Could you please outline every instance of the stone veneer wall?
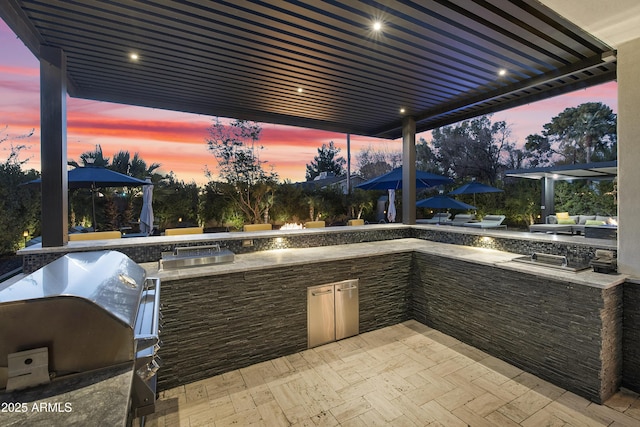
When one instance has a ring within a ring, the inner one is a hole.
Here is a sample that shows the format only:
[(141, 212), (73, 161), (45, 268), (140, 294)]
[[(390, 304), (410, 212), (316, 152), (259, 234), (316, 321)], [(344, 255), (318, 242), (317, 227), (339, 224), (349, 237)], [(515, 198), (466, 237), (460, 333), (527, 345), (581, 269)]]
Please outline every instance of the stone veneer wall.
[[(438, 242), (477, 247), (482, 247), (526, 255), (536, 252), (553, 254), (566, 256), (570, 263), (582, 264), (587, 263), (597, 248), (586, 244), (561, 242), (549, 242), (515, 238), (511, 236), (487, 236), (455, 232), (454, 227), (444, 226), (435, 229), (406, 227), (383, 229), (378, 227), (369, 229), (357, 227), (332, 227), (321, 233), (308, 233), (275, 235), (270, 233), (264, 237), (256, 237), (254, 232), (250, 238), (240, 237), (229, 239), (227, 233), (220, 233), (220, 238), (216, 239), (218, 233), (206, 233), (202, 240), (185, 243), (168, 244), (164, 243), (153, 244), (153, 237), (149, 237), (145, 244), (127, 246), (129, 239), (122, 239), (123, 246), (116, 249), (129, 257), (137, 263), (154, 262), (161, 258), (161, 253), (173, 251), (176, 246), (196, 246), (218, 244), (222, 247), (226, 247), (236, 254), (242, 254), (260, 251), (284, 248), (302, 248), (388, 240), (404, 238), (416, 238)], [(43, 252), (23, 255), (23, 271), (27, 275), (69, 252), (68, 248), (60, 248), (59, 252)], [(242, 245), (242, 240), (252, 240), (254, 245), (247, 247)]]
[(640, 393), (640, 283), (636, 282), (625, 282), (624, 287), (623, 346), (623, 386)]
[(414, 319), (580, 395), (601, 403), (616, 392), (621, 382), (622, 366), (622, 285), (606, 290), (538, 277), (489, 266), (420, 253), (415, 253), (412, 271), (410, 316)]
[[(129, 239), (122, 239), (123, 246), (114, 249), (126, 255), (137, 263), (155, 262), (162, 258), (162, 252), (171, 252), (177, 247), (213, 245), (217, 244), (230, 250), (236, 254), (243, 254), (261, 251), (286, 248), (305, 248), (399, 239), (412, 237), (411, 227), (382, 229), (378, 228), (369, 230), (351, 227), (341, 227), (341, 229), (327, 228), (327, 232), (321, 232), (293, 234), (284, 233), (280, 236), (269, 233), (263, 237), (253, 232), (250, 237), (228, 238), (228, 233), (205, 233), (202, 240), (170, 244), (164, 243), (153, 244), (154, 237), (148, 237), (144, 244), (136, 245), (128, 245)], [(60, 248), (59, 252), (46, 252), (23, 255), (23, 273), (29, 274), (69, 252), (68, 248)], [(243, 246), (243, 240), (252, 240), (252, 246)], [(188, 237), (193, 238), (193, 234)]]
[(164, 363), (159, 373), (159, 391), (264, 361), (301, 351), (307, 349), (307, 287), (354, 278), (359, 278), (360, 333), (396, 324), (408, 319), (409, 290), (407, 285), (410, 276), (411, 252), (390, 257), (382, 256), (282, 268), (274, 268), (201, 278), (162, 282), (163, 342), (159, 354)]
[[(602, 248), (576, 242), (539, 241), (528, 239), (520, 239), (510, 236), (500, 237), (448, 232), (440, 230), (432, 230), (415, 228), (412, 237), (436, 242), (492, 249), (514, 253), (518, 254), (529, 255), (533, 252), (566, 256), (570, 266), (588, 265), (595, 253), (596, 249)], [(616, 253), (615, 249), (608, 247), (606, 248)]]

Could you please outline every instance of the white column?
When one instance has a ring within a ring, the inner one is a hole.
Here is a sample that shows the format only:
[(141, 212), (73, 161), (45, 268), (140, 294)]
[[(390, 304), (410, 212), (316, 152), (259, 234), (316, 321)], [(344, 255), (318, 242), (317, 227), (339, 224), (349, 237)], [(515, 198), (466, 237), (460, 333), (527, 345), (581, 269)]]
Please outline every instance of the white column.
[(640, 38), (620, 45), (617, 51), (618, 111), (618, 215), (619, 222), (618, 243), (618, 266), (621, 273), (628, 274), (640, 279), (640, 193), (637, 188), (640, 183), (640, 129), (640, 73)]
[(416, 223), (416, 150), (415, 146), (416, 132), (416, 126), (414, 117), (405, 117), (403, 120), (403, 126), (402, 130), (403, 136), (403, 152), (402, 163), (403, 161), (402, 172), (403, 181), (402, 190), (402, 218), (403, 224), (407, 224), (412, 225)]
[(41, 46), (40, 75), (41, 89), (41, 144), (42, 200), (41, 204), (42, 214), (42, 247), (64, 246), (68, 240), (68, 188), (67, 163), (66, 76), (66, 57), (62, 49), (46, 46)]

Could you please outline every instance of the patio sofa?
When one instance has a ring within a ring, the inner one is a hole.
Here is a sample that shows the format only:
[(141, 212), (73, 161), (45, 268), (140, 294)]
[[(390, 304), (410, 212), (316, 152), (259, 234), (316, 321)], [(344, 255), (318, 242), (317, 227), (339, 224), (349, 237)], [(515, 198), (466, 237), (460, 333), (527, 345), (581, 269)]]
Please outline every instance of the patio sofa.
[(545, 220), (545, 224), (534, 224), (529, 227), (530, 232), (543, 232), (556, 234), (560, 233), (579, 234), (577, 235), (583, 234), (586, 226), (592, 227), (596, 226), (606, 226), (610, 219), (617, 219), (617, 217), (613, 217), (597, 215), (564, 215), (561, 213), (554, 215), (548, 215)]
[(469, 222), (461, 224), (465, 227), (480, 228), (484, 229), (491, 228), (506, 228), (506, 225), (502, 225), (502, 222), (506, 219), (505, 215), (485, 215), (481, 221), (475, 222)]

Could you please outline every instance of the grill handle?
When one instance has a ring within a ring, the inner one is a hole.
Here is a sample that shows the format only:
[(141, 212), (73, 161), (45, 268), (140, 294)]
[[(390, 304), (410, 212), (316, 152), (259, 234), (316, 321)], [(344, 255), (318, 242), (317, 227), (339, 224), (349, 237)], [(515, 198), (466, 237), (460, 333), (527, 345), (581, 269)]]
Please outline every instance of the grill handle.
[(147, 278), (147, 282), (145, 288), (148, 291), (153, 291), (154, 295), (154, 308), (150, 330), (136, 331), (135, 339), (137, 342), (137, 350), (140, 350), (156, 344), (159, 340), (158, 334), (160, 329), (160, 288), (159, 284), (160, 280), (157, 278)]

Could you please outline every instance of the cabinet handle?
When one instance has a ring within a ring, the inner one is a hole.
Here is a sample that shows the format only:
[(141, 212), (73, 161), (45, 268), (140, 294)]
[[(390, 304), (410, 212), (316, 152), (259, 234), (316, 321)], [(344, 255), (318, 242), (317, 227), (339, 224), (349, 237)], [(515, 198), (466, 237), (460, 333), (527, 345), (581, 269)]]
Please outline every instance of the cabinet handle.
[(328, 291), (320, 292), (312, 292), (312, 296), (317, 296), (324, 295), (328, 294), (333, 293), (333, 290), (326, 290)]
[(336, 291), (345, 291), (354, 290), (358, 288), (356, 287), (350, 287), (348, 288), (337, 288)]

